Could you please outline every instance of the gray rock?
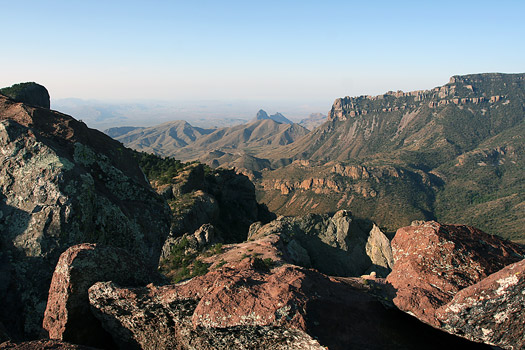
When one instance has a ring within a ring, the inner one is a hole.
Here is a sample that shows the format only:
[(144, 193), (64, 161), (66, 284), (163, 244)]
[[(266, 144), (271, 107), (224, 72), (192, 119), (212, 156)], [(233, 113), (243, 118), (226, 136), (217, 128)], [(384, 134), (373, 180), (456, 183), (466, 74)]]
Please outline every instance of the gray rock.
[(150, 267), (157, 267), (162, 245), (169, 230), (169, 209), (165, 201), (151, 189), (129, 150), (107, 136), (61, 113), (16, 103), (0, 96), (0, 178), (0, 262), (0, 298), (5, 301), (0, 318), (13, 337), (36, 336), (40, 333), (51, 277), (60, 254), (72, 245), (89, 242), (123, 248), (135, 256), (137, 260)]
[(218, 243), (222, 243), (223, 240), (220, 234), (213, 225), (209, 224), (204, 224), (198, 229), (193, 234), (198, 243), (199, 246), (205, 246)]
[(251, 226), (249, 232), (249, 239), (256, 239), (266, 235), (273, 234), (280, 235), (285, 245), (286, 250), (294, 264), (307, 267), (314, 267), (327, 274), (341, 276), (357, 276), (374, 271), (378, 277), (386, 277), (393, 265), (392, 253), (389, 240), (376, 225), (359, 220), (354, 220), (349, 211), (340, 210), (332, 216), (311, 214), (304, 217), (280, 217), (264, 226), (257, 222)]

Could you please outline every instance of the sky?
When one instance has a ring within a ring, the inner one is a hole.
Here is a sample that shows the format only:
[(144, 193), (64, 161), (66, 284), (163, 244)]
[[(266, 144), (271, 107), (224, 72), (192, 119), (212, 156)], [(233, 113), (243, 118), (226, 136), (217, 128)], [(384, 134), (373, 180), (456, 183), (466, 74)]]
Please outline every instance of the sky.
[(428, 89), (445, 84), (451, 75), (488, 72), (525, 72), (525, 0), (478, 1), (328, 1), (227, 1), (96, 1), (49, 1), (1, 0), (2, 28), (0, 52), (0, 87), (23, 81), (35, 81), (47, 87), (53, 100), (68, 98), (94, 99), (102, 101), (210, 101), (275, 101), (283, 105), (290, 104), (311, 106), (312, 112), (327, 112), (337, 97), (380, 94), (390, 90), (410, 90)]

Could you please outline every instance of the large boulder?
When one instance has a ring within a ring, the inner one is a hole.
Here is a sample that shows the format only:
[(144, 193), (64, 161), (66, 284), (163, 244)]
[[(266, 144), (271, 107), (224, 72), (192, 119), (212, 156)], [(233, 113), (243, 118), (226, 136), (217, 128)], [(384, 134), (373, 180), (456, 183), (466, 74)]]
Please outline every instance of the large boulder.
[(144, 288), (124, 288), (112, 282), (100, 282), (89, 288), (89, 298), (94, 312), (122, 349), (154, 349), (165, 348), (188, 349), (321, 349), (326, 345), (331, 349), (440, 349), (448, 347), (459, 347), (463, 349), (487, 349), (481, 345), (472, 343), (436, 330), (394, 309), (386, 309), (378, 299), (380, 291), (380, 282), (358, 278), (348, 278), (346, 282), (339, 281), (315, 271), (287, 264), (274, 267), (265, 260), (241, 257), (241, 259), (216, 268), (204, 275), (176, 285), (155, 286), (151, 284)]
[(457, 292), (478, 282), (507, 265), (521, 260), (525, 253), (523, 246), (483, 232), (473, 227), (461, 225), (444, 225), (433, 221), (417, 223), (413, 226), (404, 227), (399, 229), (392, 241), (392, 247), (395, 261), (393, 271), (387, 276), (387, 282), (391, 284), (396, 291), (396, 295), (393, 301), (398, 308), (415, 316), (419, 319), (436, 327), (440, 325), (434, 314), (437, 309), (451, 300)]
[(376, 272), (378, 276), (386, 277), (393, 265), (393, 258), (389, 240), (375, 224), (353, 218), (349, 211), (342, 210), (337, 212), (332, 216), (311, 214), (303, 217), (280, 217), (265, 225), (256, 223), (251, 226), (249, 233), (249, 239), (255, 239), (273, 234), (279, 235), (285, 244), (285, 252), (292, 258), (290, 262), (303, 266), (316, 268), (326, 274), (340, 276), (359, 276), (366, 273)]
[(46, 88), (43, 86), (33, 82), (26, 82), (13, 85), (13, 86), (0, 89), (0, 93), (18, 102), (21, 102), (29, 105), (50, 109), (50, 96)]
[(66, 115), (50, 110), (17, 103), (0, 95), (0, 177), (0, 282), (0, 298), (4, 301), (0, 307), (0, 319), (14, 339), (29, 336), (35, 337), (40, 334), (43, 316), (52, 275), (60, 254), (73, 245), (86, 242), (98, 243), (122, 248), (134, 255), (136, 259), (153, 268), (157, 266), (162, 245), (169, 231), (170, 212), (166, 202), (152, 190), (129, 150), (107, 136)]
[(122, 285), (131, 286), (144, 285), (156, 279), (156, 271), (149, 268), (124, 249), (107, 246), (97, 246), (93, 244), (79, 244), (71, 247), (61, 255), (54, 272), (49, 292), (48, 300), (43, 322), (43, 328), (49, 332), (49, 338), (98, 347), (104, 347), (110, 344), (111, 339), (91, 312), (88, 297), (88, 288), (98, 281), (114, 281)]
[(436, 315), (441, 324), (441, 328), (449, 332), (474, 341), (486, 343), (508, 349), (525, 349), (525, 289), (525, 260), (522, 261), (509, 265), (477, 283), (458, 292), (450, 302), (437, 310)]

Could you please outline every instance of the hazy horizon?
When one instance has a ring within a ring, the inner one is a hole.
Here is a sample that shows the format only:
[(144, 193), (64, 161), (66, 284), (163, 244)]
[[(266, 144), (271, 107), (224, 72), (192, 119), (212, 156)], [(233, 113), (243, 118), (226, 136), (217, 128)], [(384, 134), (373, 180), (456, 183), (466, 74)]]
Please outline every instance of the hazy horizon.
[(0, 80), (0, 86), (9, 86), (17, 82), (34, 81), (47, 87), (53, 103), (68, 98), (126, 104), (142, 103), (153, 100), (165, 103), (197, 101), (216, 101), (221, 104), (234, 102), (240, 106), (225, 117), (234, 117), (254, 109), (262, 108), (271, 113), (278, 111), (293, 117), (316, 112), (327, 113), (334, 99), (345, 96), (376, 95), (392, 90), (410, 91), (428, 89), (445, 84), (450, 76), (491, 72), (514, 73), (525, 71), (525, 47), (521, 44), (525, 35), (525, 25), (522, 19), (525, 8), (524, 1), (506, 0), (497, 3), (486, 1), (395, 2), (387, 1), (360, 2), (354, 1), (268, 1), (261, 3), (238, 1), (203, 1), (195, 2), (171, 1), (111, 1), (74, 2), (62, 0), (45, 2), (31, 1), (3, 1), (4, 28), (13, 28), (3, 39), (3, 50), (0, 61), (4, 68)]

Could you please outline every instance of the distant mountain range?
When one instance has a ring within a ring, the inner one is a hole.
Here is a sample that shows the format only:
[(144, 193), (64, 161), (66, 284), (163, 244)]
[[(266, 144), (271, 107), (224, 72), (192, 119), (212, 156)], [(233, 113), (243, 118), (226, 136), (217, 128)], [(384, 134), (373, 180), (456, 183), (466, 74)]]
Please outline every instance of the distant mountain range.
[(197, 159), (213, 166), (235, 167), (250, 177), (256, 185), (259, 200), (265, 203), (271, 211), (285, 215), (300, 215), (308, 212), (323, 213), (349, 208), (356, 216), (371, 218), (388, 231), (409, 224), (412, 220), (437, 219), (446, 222), (459, 222), (479, 227), (483, 230), (517, 240), (525, 238), (525, 202), (524, 155), (525, 74), (508, 74), (490, 73), (452, 77), (447, 84), (433, 89), (409, 92), (391, 91), (379, 96), (346, 97), (337, 99), (325, 120), (323, 115), (311, 115), (315, 123), (326, 121), (310, 132), (303, 126), (291, 123), (279, 113), (270, 116), (261, 109), (253, 121), (247, 124), (213, 130), (194, 128), (183, 122), (168, 123), (152, 128), (106, 131), (120, 134), (114, 137), (133, 148), (186, 160)]
[(303, 126), (310, 130), (314, 129), (322, 124), (327, 121), (327, 115), (320, 113), (313, 113), (308, 116), (308, 117), (301, 120), (298, 124), (299, 124)]
[[(209, 152), (219, 152), (222, 156), (229, 155), (221, 162), (210, 160), (215, 165), (226, 165), (231, 166), (237, 158), (242, 158), (245, 153), (254, 155), (260, 150), (266, 150), (291, 143), (310, 132), (305, 128), (290, 121), (279, 113), (270, 117), (261, 109), (254, 120), (248, 123), (229, 127), (214, 129), (206, 129), (194, 127), (185, 121), (175, 121), (148, 128), (140, 127), (122, 127), (107, 129), (105, 133), (122, 142), (128, 147), (141, 151), (150, 152), (165, 156), (171, 156), (185, 161), (197, 159), (210, 159)], [(279, 122), (275, 120), (287, 120), (288, 122)]]

